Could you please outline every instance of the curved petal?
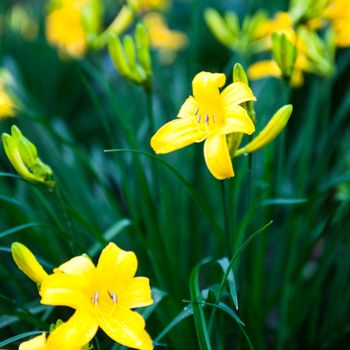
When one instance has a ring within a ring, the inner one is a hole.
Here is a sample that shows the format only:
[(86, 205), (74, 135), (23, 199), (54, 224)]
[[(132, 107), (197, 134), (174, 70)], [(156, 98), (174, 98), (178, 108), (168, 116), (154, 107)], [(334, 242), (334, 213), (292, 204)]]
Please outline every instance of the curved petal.
[(162, 154), (171, 152), (177, 150), (193, 143), (203, 141), (207, 136), (207, 132), (199, 128), (195, 121), (195, 118), (192, 119), (188, 118), (182, 119), (176, 119), (171, 121), (167, 123), (158, 130), (151, 140), (151, 146), (157, 154)]
[(220, 98), (220, 94), (219, 89), (225, 84), (226, 78), (224, 74), (220, 73), (214, 73), (206, 72), (202, 71), (195, 76), (192, 82), (193, 95), (198, 102), (210, 103), (215, 105), (219, 103)]
[(65, 349), (75, 349), (77, 350), (86, 345), (92, 340), (96, 333), (98, 328), (97, 320), (88, 313), (80, 311), (76, 311), (73, 315), (67, 322), (63, 323), (51, 333), (47, 340), (47, 349), (58, 349), (56, 350)]
[(109, 243), (103, 250), (101, 254), (98, 262), (97, 267), (98, 278), (100, 279), (100, 283), (111, 286), (118, 285), (122, 285), (131, 281), (135, 274), (137, 269), (137, 260), (136, 256), (133, 252), (129, 251), (125, 251), (121, 249), (114, 243)]
[(239, 133), (251, 134), (255, 131), (255, 127), (253, 122), (244, 108), (238, 105), (231, 105), (226, 107), (224, 110), (225, 117), (223, 125), (218, 134), (227, 134), (241, 132)]
[(195, 116), (196, 110), (198, 106), (198, 105), (195, 99), (191, 96), (187, 98), (181, 107), (178, 113), (177, 117), (180, 118), (194, 118)]
[(81, 255), (83, 256), (78, 256), (73, 258), (61, 265), (53, 271), (56, 273), (61, 272), (68, 274), (74, 275), (78, 275), (80, 276), (90, 274), (95, 268), (95, 267), (90, 258), (85, 255)]
[(89, 307), (90, 303), (89, 295), (93, 295), (90, 292), (90, 287), (85, 279), (78, 276), (68, 275), (61, 273), (55, 273), (44, 279), (40, 289), (41, 301), (42, 304), (50, 305), (65, 306), (71, 307), (75, 309), (80, 308)]
[(219, 135), (215, 134), (207, 138), (204, 145), (204, 155), (207, 166), (212, 175), (216, 178), (220, 180), (227, 178), (233, 177), (234, 173), (225, 135)]
[(144, 328), (145, 326), (145, 322), (141, 315), (134, 311), (124, 308), (118, 307), (113, 314), (104, 314), (99, 319), (99, 325), (107, 335), (115, 341), (125, 346), (137, 349), (148, 350), (153, 349), (152, 340)]
[(129, 308), (143, 307), (149, 305), (153, 303), (149, 281), (149, 279), (145, 277), (137, 277), (132, 280), (132, 282), (127, 285), (122, 287), (120, 291), (117, 289), (118, 304), (124, 307)]
[(248, 74), (250, 78), (254, 80), (259, 79), (270, 76), (277, 77), (281, 77), (281, 70), (275, 61), (269, 60), (271, 61), (263, 61), (257, 62), (251, 65), (248, 70)]
[(252, 91), (248, 85), (244, 83), (240, 82), (236, 82), (227, 86), (223, 91), (221, 95), (222, 97), (223, 108), (225, 108), (225, 106), (237, 105), (248, 101), (255, 101), (256, 99)]
[(42, 333), (42, 334), (34, 338), (20, 344), (19, 349), (20, 350), (45, 350), (46, 348), (46, 333)]

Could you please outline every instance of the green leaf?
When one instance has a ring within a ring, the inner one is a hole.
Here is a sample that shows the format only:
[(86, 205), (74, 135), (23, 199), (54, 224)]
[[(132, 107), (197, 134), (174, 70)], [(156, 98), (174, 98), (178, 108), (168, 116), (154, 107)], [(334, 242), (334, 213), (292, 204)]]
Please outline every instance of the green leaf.
[[(230, 292), (232, 299), (236, 309), (238, 310), (238, 304), (237, 289), (234, 274), (233, 269), (231, 268), (228, 275), (228, 280)], [(224, 272), (224, 274), (227, 270), (230, 262), (229, 261), (227, 257), (226, 257), (217, 261), (219, 265), (220, 265)]]
[(210, 261), (208, 258), (203, 260), (198, 264), (195, 267), (192, 271), (190, 277), (190, 292), (192, 303), (196, 331), (199, 344), (201, 350), (210, 350), (212, 349), (209, 337), (209, 334), (207, 324), (205, 317), (203, 308), (202, 297), (199, 286), (199, 275), (200, 267)]

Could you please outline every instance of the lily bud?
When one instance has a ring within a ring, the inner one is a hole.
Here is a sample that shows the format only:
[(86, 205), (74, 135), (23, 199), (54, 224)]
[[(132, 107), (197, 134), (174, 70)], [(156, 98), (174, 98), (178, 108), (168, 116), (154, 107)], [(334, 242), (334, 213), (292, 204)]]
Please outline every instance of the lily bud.
[(272, 33), (272, 50), (274, 59), (277, 64), (281, 70), (281, 75), (287, 79), (291, 77), (295, 66), (297, 55), (297, 49), (295, 45), (291, 42), (287, 38), (286, 34), (282, 33)]
[(152, 71), (150, 51), (150, 40), (146, 28), (142, 23), (138, 23), (136, 27), (135, 35), (137, 54), (141, 67), (143, 68), (148, 78), (151, 77)]
[(276, 138), (282, 131), (285, 127), (292, 113), (293, 109), (293, 105), (285, 105), (278, 110), (273, 116), (263, 130), (253, 140), (243, 147), (236, 151), (234, 157), (240, 156), (244, 154), (251, 153), (256, 151), (268, 144)]
[(41, 160), (38, 156), (36, 147), (28, 139), (24, 137), (19, 128), (14, 125), (11, 128), (11, 135), (4, 133), (2, 135), (2, 139), (6, 155), (15, 169), (22, 178), (31, 183), (44, 185), (51, 189), (55, 188), (55, 182), (53, 178), (53, 173), (50, 167), (41, 161)]
[(37, 260), (31, 251), (24, 245), (18, 242), (14, 242), (11, 246), (11, 250), (12, 256), (18, 268), (33, 281), (39, 285), (42, 283), (43, 279), (49, 276)]

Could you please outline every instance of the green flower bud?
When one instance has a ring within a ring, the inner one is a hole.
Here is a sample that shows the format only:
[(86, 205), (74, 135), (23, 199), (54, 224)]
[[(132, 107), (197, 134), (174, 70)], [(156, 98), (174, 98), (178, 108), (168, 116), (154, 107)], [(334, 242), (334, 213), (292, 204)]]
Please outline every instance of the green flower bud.
[(263, 130), (253, 140), (243, 147), (236, 151), (234, 157), (240, 156), (244, 154), (251, 153), (256, 151), (268, 144), (276, 138), (282, 131), (285, 127), (292, 113), (293, 109), (293, 105), (285, 105), (278, 110), (273, 116)]
[(51, 189), (55, 188), (55, 182), (53, 178), (53, 173), (50, 167), (42, 162), (38, 156), (36, 147), (28, 139), (24, 137), (19, 128), (14, 125), (11, 128), (11, 135), (5, 133), (1, 134), (6, 155), (15, 169), (22, 178), (31, 183), (44, 185)]
[(291, 77), (294, 70), (295, 65), (297, 56), (297, 49), (295, 45), (287, 39), (287, 36), (283, 33), (272, 33), (272, 50), (274, 59), (277, 64), (281, 70), (282, 76), (288, 79)]
[(147, 32), (146, 28), (142, 23), (138, 23), (136, 27), (135, 36), (137, 55), (141, 66), (144, 70), (146, 74), (147, 77), (150, 78), (152, 73), (151, 59), (150, 54), (150, 43), (149, 36)]
[(46, 272), (37, 260), (33, 254), (27, 247), (20, 243), (14, 242), (11, 246), (11, 250), (12, 256), (15, 262), (19, 269), (33, 281), (39, 285), (40, 285), (44, 278), (45, 278), (49, 275)]

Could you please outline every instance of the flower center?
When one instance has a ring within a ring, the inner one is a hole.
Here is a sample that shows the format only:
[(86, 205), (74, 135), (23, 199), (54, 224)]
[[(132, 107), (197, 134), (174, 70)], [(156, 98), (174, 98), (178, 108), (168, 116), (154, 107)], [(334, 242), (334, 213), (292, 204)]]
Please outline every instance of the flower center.
[(211, 132), (217, 128), (223, 121), (223, 114), (220, 108), (218, 108), (215, 106), (200, 106), (196, 108), (194, 116), (196, 124), (197, 124), (199, 129), (202, 131)]
[(102, 293), (98, 290), (92, 295), (91, 300), (91, 304), (92, 306), (94, 311), (98, 313), (98, 312), (105, 313), (103, 312), (109, 313), (113, 313), (117, 304), (118, 300), (116, 293), (112, 291), (107, 290)]

